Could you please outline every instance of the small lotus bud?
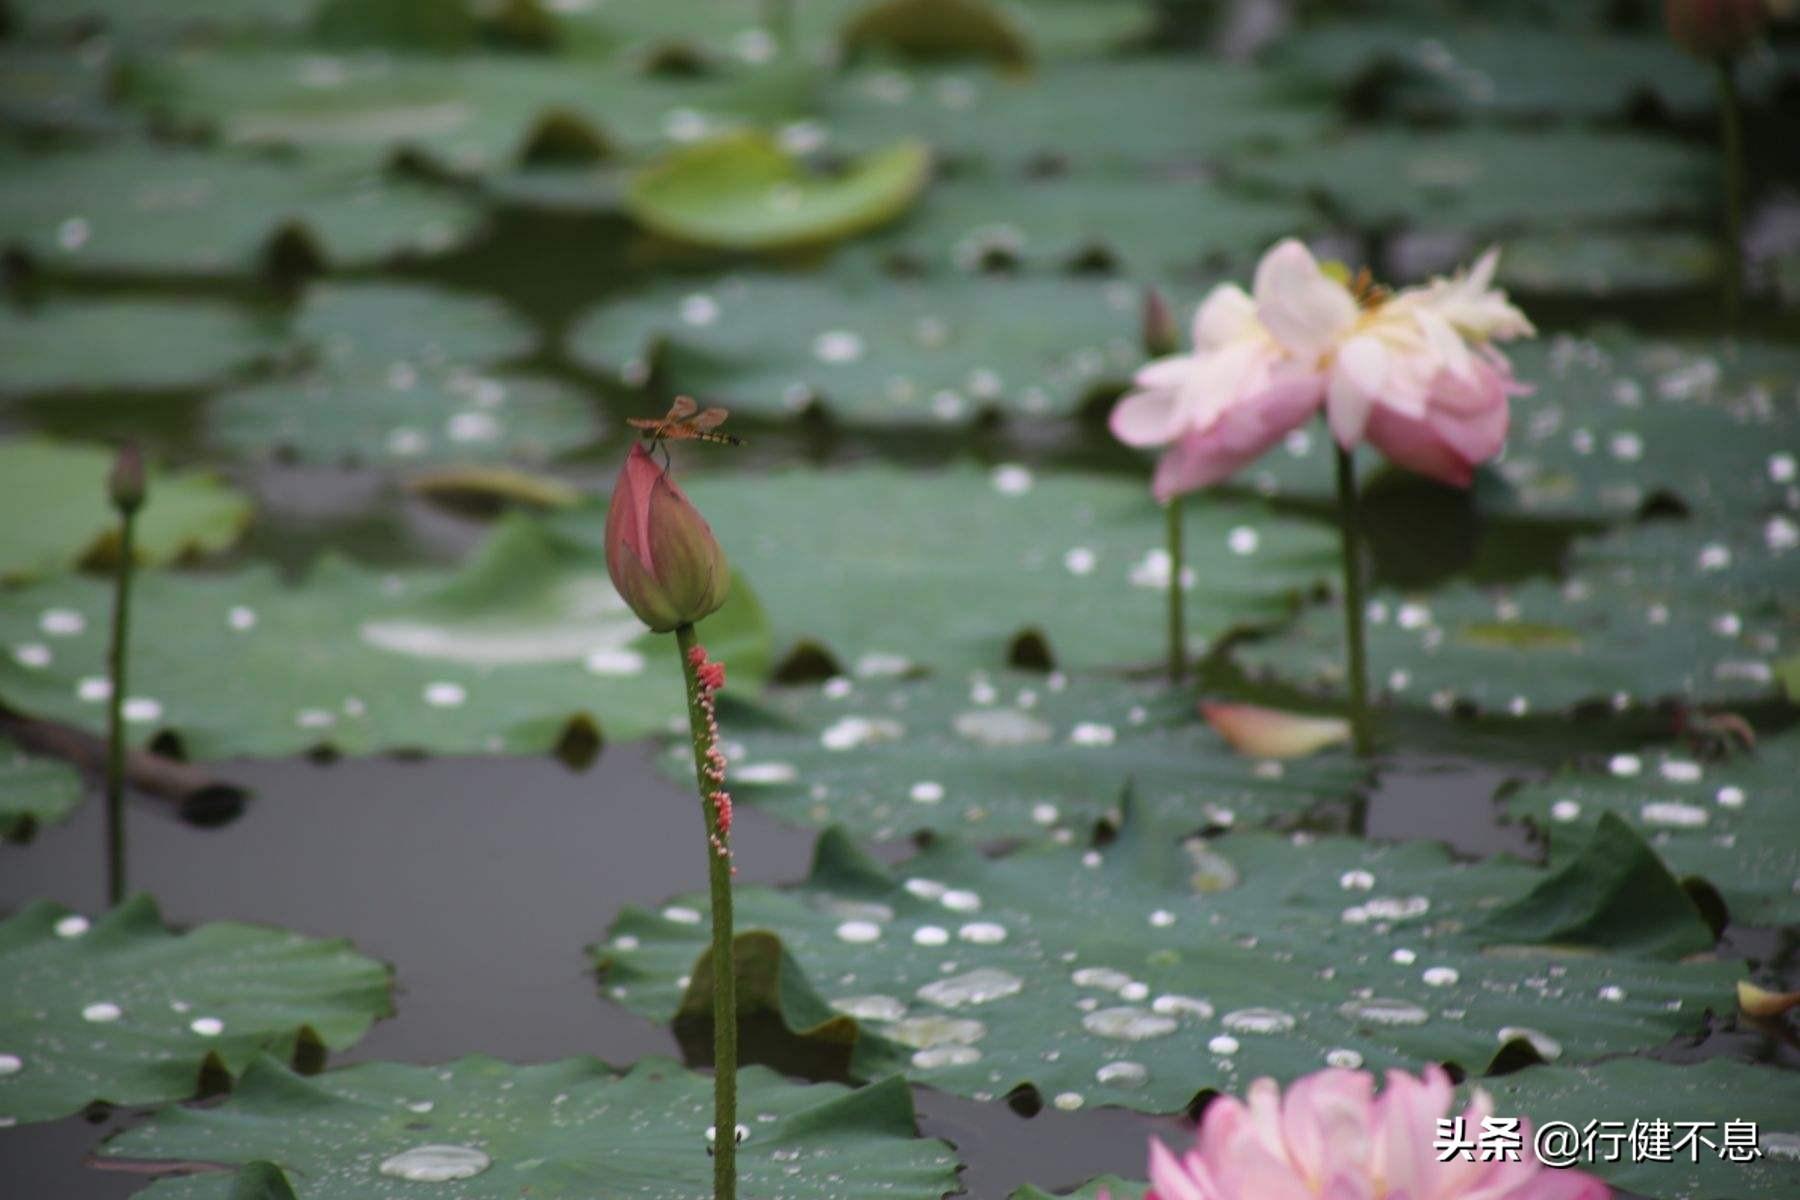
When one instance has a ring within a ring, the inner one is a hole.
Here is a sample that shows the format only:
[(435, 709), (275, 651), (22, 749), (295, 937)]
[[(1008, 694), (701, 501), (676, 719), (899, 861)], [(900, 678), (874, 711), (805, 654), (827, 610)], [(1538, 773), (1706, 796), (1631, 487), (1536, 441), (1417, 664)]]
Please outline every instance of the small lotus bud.
[(1159, 290), (1153, 287), (1145, 289), (1142, 307), (1142, 340), (1145, 353), (1149, 358), (1159, 358), (1175, 354), (1180, 347), (1180, 334), (1173, 315), (1165, 299)]
[(1765, 30), (1771, 15), (1770, 0), (1665, 0), (1665, 16), (1671, 38), (1680, 47), (1697, 56), (1707, 59), (1731, 58), (1743, 52)]
[(126, 515), (134, 513), (143, 503), (146, 490), (146, 473), (142, 454), (135, 442), (128, 442), (120, 448), (108, 478), (108, 488), (111, 501), (117, 510)]
[(606, 524), (604, 552), (613, 585), (635, 614), (655, 632), (668, 632), (706, 617), (723, 605), (730, 581), (726, 558), (704, 518), (656, 461), (639, 445), (634, 445), (614, 486)]

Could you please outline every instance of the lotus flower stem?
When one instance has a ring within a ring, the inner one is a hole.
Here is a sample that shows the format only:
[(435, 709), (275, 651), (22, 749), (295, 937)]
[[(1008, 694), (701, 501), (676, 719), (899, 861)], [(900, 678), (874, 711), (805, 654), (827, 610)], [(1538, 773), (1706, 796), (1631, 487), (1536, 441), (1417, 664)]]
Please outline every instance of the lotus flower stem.
[(1364, 631), (1365, 609), (1362, 574), (1362, 536), (1360, 506), (1353, 452), (1335, 446), (1337, 487), (1341, 534), (1347, 657), (1346, 671), (1350, 696), (1350, 716), (1353, 748), (1358, 756), (1367, 756), (1371, 750), (1367, 688), (1366, 648)]
[(144, 475), (141, 457), (134, 446), (122, 450), (108, 481), (110, 497), (120, 518), (114, 602), (108, 664), (107, 743), (105, 778), (108, 901), (112, 907), (122, 903), (126, 889), (126, 856), (123, 803), (126, 756), (123, 710), (127, 681), (130, 594), (135, 564), (135, 520), (144, 496)]
[(1184, 602), (1182, 583), (1183, 562), (1182, 497), (1178, 495), (1171, 498), (1165, 505), (1169, 562), (1168, 605), (1168, 673), (1172, 685), (1183, 682), (1186, 672), (1186, 644)]
[(712, 1146), (715, 1200), (736, 1200), (737, 1065), (737, 1012), (733, 945), (732, 868), (729, 839), (732, 820), (731, 799), (723, 787), (725, 759), (718, 747), (715, 696), (724, 683), (724, 665), (709, 661), (690, 622), (675, 629), (686, 687), (694, 763), (708, 837), (708, 860), (712, 932), (714, 1056), (714, 1137)]
[(1735, 59), (1728, 55), (1714, 60), (1719, 97), (1726, 207), (1725, 295), (1727, 320), (1735, 329), (1741, 314), (1743, 281), (1743, 218), (1746, 193), (1746, 176), (1742, 108), (1735, 72)]
[(123, 695), (125, 691), (130, 592), (133, 572), (134, 514), (126, 514), (121, 521), (109, 663), (108, 740), (105, 777), (108, 883), (108, 903), (115, 907), (123, 900), (126, 889), (126, 858), (123, 801), (126, 746), (122, 715)]

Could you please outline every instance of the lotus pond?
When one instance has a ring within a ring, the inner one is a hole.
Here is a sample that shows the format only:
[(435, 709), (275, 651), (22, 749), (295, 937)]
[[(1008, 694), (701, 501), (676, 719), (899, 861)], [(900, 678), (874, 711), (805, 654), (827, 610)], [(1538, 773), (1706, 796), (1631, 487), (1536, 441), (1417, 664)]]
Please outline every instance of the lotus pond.
[[(723, 1185), (760, 1200), (1178, 1196), (1176, 1171), (1221, 1171), (1199, 1198), (1400, 1195), (1392, 1160), (1366, 1193), (1229, 1174), (1226, 1125), (1261, 1078), (1289, 1089), (1291, 1146), (1320, 1096), (1396, 1070), (1587, 1142), (1510, 1192), (1440, 1186), (1433, 1196), (1775, 1200), (1800, 1194), (1800, 37), (1760, 6), (1617, 0), (7, 0), (0, 18), (0, 1193), (26, 1198), (690, 1200)], [(735, 1115), (714, 1087), (737, 1056)]]

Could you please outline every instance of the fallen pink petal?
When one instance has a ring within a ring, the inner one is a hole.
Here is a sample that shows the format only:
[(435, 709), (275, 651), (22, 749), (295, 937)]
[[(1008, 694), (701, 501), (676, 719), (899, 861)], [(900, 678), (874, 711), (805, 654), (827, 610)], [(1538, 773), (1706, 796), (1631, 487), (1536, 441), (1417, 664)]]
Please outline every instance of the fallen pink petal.
[(1260, 759), (1288, 759), (1305, 757), (1335, 745), (1348, 743), (1351, 736), (1350, 722), (1341, 718), (1302, 715), (1254, 705), (1204, 701), (1199, 706), (1205, 721), (1240, 754)]

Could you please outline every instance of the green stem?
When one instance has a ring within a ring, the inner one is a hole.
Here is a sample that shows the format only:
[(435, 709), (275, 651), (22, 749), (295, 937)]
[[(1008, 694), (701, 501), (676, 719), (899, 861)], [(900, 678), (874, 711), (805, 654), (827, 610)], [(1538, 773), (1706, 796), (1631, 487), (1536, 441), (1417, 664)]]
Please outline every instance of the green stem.
[(126, 861), (123, 802), (125, 745), (122, 710), (127, 684), (127, 658), (130, 592), (134, 566), (134, 536), (135, 514), (128, 512), (121, 515), (119, 548), (109, 661), (108, 740), (105, 783), (107, 837), (108, 897), (110, 905), (116, 906), (123, 900), (126, 888)]
[(1185, 627), (1184, 598), (1181, 582), (1183, 567), (1182, 498), (1176, 495), (1166, 504), (1167, 546), (1170, 563), (1170, 573), (1168, 589), (1168, 672), (1171, 683), (1180, 684), (1185, 677), (1187, 660)]
[(713, 1155), (715, 1200), (736, 1200), (736, 1082), (738, 1051), (731, 876), (728, 830), (721, 828), (718, 809), (710, 798), (719, 786), (706, 774), (715, 742), (715, 728), (704, 705), (698, 668), (689, 655), (698, 642), (692, 624), (684, 624), (675, 631), (686, 687), (695, 770), (708, 837), (707, 850), (711, 906), (715, 1094)]
[(1364, 630), (1365, 606), (1362, 581), (1362, 537), (1360, 507), (1353, 453), (1335, 446), (1337, 487), (1342, 545), (1343, 580), (1347, 651), (1347, 671), (1351, 710), (1350, 715), (1354, 750), (1360, 756), (1367, 756), (1371, 750), (1367, 686), (1366, 652)]
[(1726, 199), (1726, 256), (1725, 261), (1727, 318), (1735, 329), (1741, 315), (1743, 280), (1743, 220), (1746, 190), (1746, 171), (1741, 103), (1736, 81), (1734, 60), (1728, 56), (1716, 60), (1715, 69), (1719, 98)]

